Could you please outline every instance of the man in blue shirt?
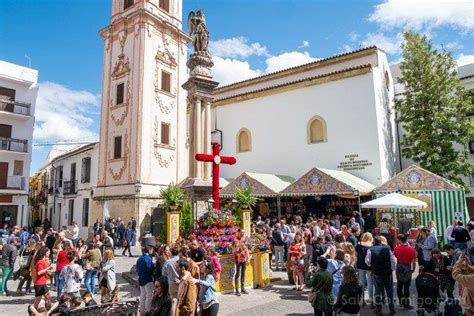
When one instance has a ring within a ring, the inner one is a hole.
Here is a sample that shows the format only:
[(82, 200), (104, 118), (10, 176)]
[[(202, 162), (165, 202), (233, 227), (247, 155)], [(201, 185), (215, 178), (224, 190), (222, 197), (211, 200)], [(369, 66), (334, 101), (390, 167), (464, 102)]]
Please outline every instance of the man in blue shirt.
[(144, 315), (151, 310), (153, 293), (154, 286), (153, 281), (153, 262), (152, 258), (153, 252), (153, 246), (146, 246), (145, 254), (138, 259), (136, 265), (136, 271), (138, 275), (138, 280), (140, 288), (140, 315)]

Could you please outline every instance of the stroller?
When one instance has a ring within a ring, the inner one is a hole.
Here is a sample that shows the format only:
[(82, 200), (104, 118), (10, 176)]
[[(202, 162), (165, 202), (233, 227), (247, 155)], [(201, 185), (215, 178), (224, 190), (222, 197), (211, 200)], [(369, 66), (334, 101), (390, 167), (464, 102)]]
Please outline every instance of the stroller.
[(416, 288), (418, 297), (417, 298), (417, 315), (421, 316), (425, 314), (425, 312), (430, 313), (434, 313), (434, 315), (443, 315), (439, 310), (440, 290), (439, 286), (439, 282), (436, 276), (430, 273), (420, 273), (415, 280)]

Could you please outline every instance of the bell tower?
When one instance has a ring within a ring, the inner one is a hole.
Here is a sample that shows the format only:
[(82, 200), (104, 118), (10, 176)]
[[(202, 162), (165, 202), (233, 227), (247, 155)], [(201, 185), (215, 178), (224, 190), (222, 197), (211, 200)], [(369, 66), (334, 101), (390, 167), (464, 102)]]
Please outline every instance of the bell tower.
[(101, 219), (106, 208), (111, 217), (120, 217), (127, 223), (133, 216), (137, 221), (137, 231), (142, 232), (151, 230), (151, 213), (159, 204), (158, 196), (161, 188), (171, 183), (178, 183), (188, 176), (189, 168), (188, 160), (189, 154), (186, 132), (186, 92), (181, 86), (187, 81), (186, 62), (186, 44), (192, 39), (182, 31), (182, 0), (112, 0), (112, 13), (111, 24), (99, 32), (104, 41), (103, 77), (101, 114), (101, 123), (97, 188), (94, 193), (94, 216)]

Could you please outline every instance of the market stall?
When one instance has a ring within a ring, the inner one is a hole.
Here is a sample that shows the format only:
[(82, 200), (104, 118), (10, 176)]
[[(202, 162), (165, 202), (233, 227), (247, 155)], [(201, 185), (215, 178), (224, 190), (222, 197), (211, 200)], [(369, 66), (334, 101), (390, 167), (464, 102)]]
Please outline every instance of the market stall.
[(429, 221), (433, 220), (436, 224), (437, 231), (439, 236), (443, 235), (446, 228), (456, 219), (466, 222), (468, 219), (468, 215), (465, 196), (465, 192), (463, 187), (435, 174), (434, 174), (416, 165), (412, 165), (373, 191), (375, 197), (380, 197), (395, 192), (420, 200), (426, 203), (427, 206), (418, 211), (399, 208), (389, 208), (378, 210), (376, 219), (380, 220), (384, 217), (391, 219), (394, 226), (398, 226), (398, 220), (401, 214), (405, 214), (412, 222), (412, 227), (419, 225), (427, 226)]
[(330, 212), (334, 212), (340, 214), (351, 214), (353, 210), (359, 209), (360, 199), (366, 200), (370, 196), (370, 192), (376, 187), (374, 185), (349, 173), (344, 171), (319, 168), (313, 168), (300, 178), (288, 186), (280, 192), (281, 198), (295, 198), (299, 197), (305, 199), (311, 198), (314, 204), (310, 206), (310, 212), (318, 216)]
[(266, 216), (272, 211), (281, 214), (281, 205), (279, 196), (279, 192), (290, 184), (295, 180), (292, 177), (281, 175), (245, 172), (232, 181), (220, 191), (220, 197), (230, 199), (234, 198), (236, 192), (240, 189), (250, 187), (254, 196), (260, 198), (260, 201), (257, 205), (255, 210), (259, 215)]

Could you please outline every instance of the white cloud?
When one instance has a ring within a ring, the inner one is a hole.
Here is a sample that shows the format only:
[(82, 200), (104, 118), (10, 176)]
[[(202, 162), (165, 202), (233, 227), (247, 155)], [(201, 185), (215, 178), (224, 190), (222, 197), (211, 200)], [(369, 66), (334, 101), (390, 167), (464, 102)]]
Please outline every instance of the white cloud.
[(268, 52), (266, 47), (257, 42), (253, 43), (248, 43), (248, 38), (242, 37), (237, 37), (219, 40), (210, 42), (210, 48), (212, 55), (224, 58), (246, 58), (252, 55), (261, 56), (268, 56)]
[(91, 140), (99, 138), (97, 134), (90, 130), (94, 122), (93, 115), (98, 115), (100, 97), (87, 91), (82, 91), (74, 90), (59, 84), (51, 82), (40, 83), (35, 112), (35, 120), (34, 139), (44, 141), (72, 140), (85, 139)]
[(457, 62), (458, 66), (461, 66), (474, 63), (474, 55), (468, 55), (460, 54), (458, 57)]
[(369, 20), (380, 24), (384, 28), (391, 29), (396, 27), (420, 29), (426, 28), (431, 29), (431, 28), (446, 25), (465, 30), (470, 30), (474, 29), (474, 5), (472, 0), (385, 0), (383, 3), (376, 5), (373, 13), (369, 16)]
[(351, 42), (356, 42), (359, 38), (359, 34), (355, 33), (357, 32), (352, 32), (350, 33), (349, 34), (349, 38)]
[(286, 52), (279, 55), (267, 58), (266, 62), (267, 66), (266, 69), (266, 73), (274, 72), (279, 70), (297, 66), (303, 64), (311, 62), (317, 60), (317, 58), (312, 58), (308, 52), (301, 52), (294, 51), (290, 52)]
[(345, 53), (350, 52), (356, 49), (354, 48), (350, 45), (346, 44), (344, 44), (341, 49), (341, 53)]
[(310, 45), (309, 41), (305, 40), (303, 40), (301, 45), (297, 47), (300, 49), (301, 48), (306, 48), (310, 46)]
[(365, 38), (361, 43), (363, 47), (374, 45), (382, 49), (389, 54), (399, 54), (401, 51), (401, 43), (403, 42), (403, 38), (401, 33), (399, 33), (395, 36), (391, 37), (386, 35), (382, 33), (368, 33)]
[[(266, 47), (259, 43), (249, 43), (247, 38), (241, 36), (237, 37), (217, 40), (210, 43), (210, 49), (213, 56), (214, 66), (212, 70), (214, 79), (219, 82), (221, 86), (237, 82), (259, 76), (265, 73), (275, 72), (279, 70), (296, 66), (316, 60), (307, 51), (301, 52), (295, 51), (285, 52), (275, 56), (270, 55)], [(265, 70), (252, 68), (247, 59), (252, 56), (257, 56), (265, 60), (266, 66)], [(310, 46), (310, 42), (304, 39), (298, 48), (306, 48)]]
[(458, 42), (450, 42), (445, 45), (444, 46), (445, 49), (450, 50), (459, 50), (464, 48), (464, 46)]
[(220, 83), (221, 86), (240, 81), (261, 75), (263, 73), (259, 70), (251, 69), (250, 64), (246, 61), (241, 61), (236, 59), (224, 58), (218, 56), (214, 56), (213, 59), (214, 63), (214, 67), (212, 69), (212, 73), (215, 80)]

